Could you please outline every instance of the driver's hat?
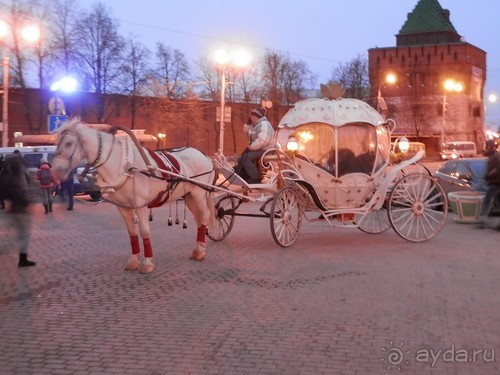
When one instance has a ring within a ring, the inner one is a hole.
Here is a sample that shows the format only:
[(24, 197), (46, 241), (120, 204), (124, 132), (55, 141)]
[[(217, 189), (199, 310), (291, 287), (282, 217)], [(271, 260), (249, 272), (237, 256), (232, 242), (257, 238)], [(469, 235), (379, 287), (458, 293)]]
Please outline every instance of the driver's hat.
[(256, 118), (260, 118), (266, 115), (266, 109), (261, 107), (260, 108), (256, 108), (251, 111), (250, 113), (251, 117), (252, 115), (258, 117)]

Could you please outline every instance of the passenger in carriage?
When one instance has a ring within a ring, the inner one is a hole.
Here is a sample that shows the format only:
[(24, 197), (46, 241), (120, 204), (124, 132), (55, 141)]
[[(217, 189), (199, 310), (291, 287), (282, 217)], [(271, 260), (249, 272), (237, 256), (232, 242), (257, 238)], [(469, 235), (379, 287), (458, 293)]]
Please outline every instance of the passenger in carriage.
[(237, 165), (235, 168), (236, 173), (249, 183), (252, 184), (261, 182), (261, 178), (260, 173), (256, 165), (256, 161), (268, 150), (274, 148), (274, 137), (275, 133), (272, 126), (266, 117), (266, 108), (256, 108), (251, 111), (249, 118), (243, 128), (243, 131), (249, 139), (249, 144), (238, 159)]
[(356, 158), (354, 153), (351, 149), (347, 148), (342, 148), (338, 150), (338, 175), (339, 177), (350, 173), (357, 172)]
[(358, 172), (364, 173), (369, 175), (372, 173), (374, 165), (375, 159), (375, 153), (371, 151), (369, 151), (364, 153), (357, 156), (356, 161), (358, 169)]

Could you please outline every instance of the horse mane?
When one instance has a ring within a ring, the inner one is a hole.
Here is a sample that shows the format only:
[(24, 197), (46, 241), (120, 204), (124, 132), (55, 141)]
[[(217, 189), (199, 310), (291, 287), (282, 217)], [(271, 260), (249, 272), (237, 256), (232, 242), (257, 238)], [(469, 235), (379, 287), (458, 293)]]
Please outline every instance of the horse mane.
[(58, 133), (61, 133), (69, 129), (77, 130), (83, 128), (93, 129), (97, 131), (101, 131), (109, 133), (114, 133), (110, 130), (113, 128), (109, 125), (105, 124), (89, 124), (81, 121), (81, 119), (78, 115), (67, 120), (61, 127)]
[(76, 116), (69, 119), (63, 124), (58, 132), (59, 135), (70, 128), (73, 128), (78, 127), (79, 124), (83, 125), (79, 116)]

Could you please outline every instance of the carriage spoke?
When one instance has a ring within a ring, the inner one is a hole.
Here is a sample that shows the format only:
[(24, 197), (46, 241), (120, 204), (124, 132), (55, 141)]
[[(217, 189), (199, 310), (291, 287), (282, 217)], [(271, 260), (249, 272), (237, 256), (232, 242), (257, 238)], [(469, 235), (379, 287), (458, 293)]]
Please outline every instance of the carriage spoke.
[(209, 229), (208, 236), (209, 238), (215, 241), (220, 241), (224, 239), (228, 236), (234, 225), (235, 217), (233, 214), (237, 206), (237, 198), (229, 195), (225, 195), (216, 203), (215, 208), (215, 215), (216, 225), (214, 225), (213, 231)]
[(295, 190), (289, 188), (285, 188), (276, 195), (273, 201), (270, 212), (270, 225), (273, 238), (280, 246), (287, 247), (293, 244), (296, 240), (298, 236), (301, 224), (302, 216), (302, 210), (299, 198)]
[(404, 177), (397, 182), (389, 198), (389, 218), (391, 225), (400, 236), (410, 241), (417, 242), (424, 241), (431, 238), (438, 233), (444, 224), (446, 218), (447, 204), (446, 197), (441, 187), (430, 175), (415, 173)]
[(384, 232), (390, 228), (390, 224), (388, 218), (387, 209), (384, 207), (382, 207), (378, 210), (371, 211), (363, 215), (361, 214), (356, 214), (356, 221), (359, 229), (367, 233), (374, 234), (378, 234)]

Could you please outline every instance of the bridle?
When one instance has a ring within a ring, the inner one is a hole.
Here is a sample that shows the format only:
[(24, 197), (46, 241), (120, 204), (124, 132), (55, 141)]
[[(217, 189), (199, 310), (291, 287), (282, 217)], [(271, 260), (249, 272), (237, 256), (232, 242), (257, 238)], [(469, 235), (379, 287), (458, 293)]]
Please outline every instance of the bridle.
[[(104, 165), (109, 159), (113, 151), (115, 143), (115, 137), (113, 134), (112, 143), (110, 149), (106, 158), (102, 160), (103, 145), (102, 134), (99, 132), (97, 132), (98, 140), (98, 147), (96, 159), (91, 163), (87, 163), (84, 169), (80, 175), (81, 177), (85, 177), (89, 170), (92, 168), (96, 169)], [(55, 156), (68, 160), (68, 165), (71, 166), (76, 152), (79, 147), (83, 155), (87, 156), (88, 155), (83, 143), (81, 141), (81, 137), (80, 132), (69, 129), (65, 129), (61, 134), (60, 139), (58, 143), (58, 150), (59, 150), (59, 146), (63, 141), (66, 136), (70, 134), (75, 136), (77, 140), (75, 145), (69, 157), (64, 157), (60, 151), (57, 151)]]

